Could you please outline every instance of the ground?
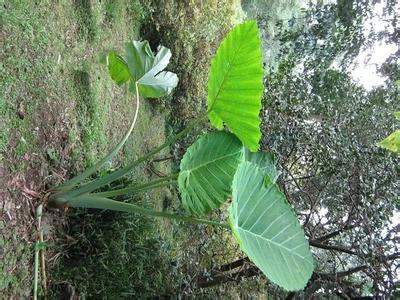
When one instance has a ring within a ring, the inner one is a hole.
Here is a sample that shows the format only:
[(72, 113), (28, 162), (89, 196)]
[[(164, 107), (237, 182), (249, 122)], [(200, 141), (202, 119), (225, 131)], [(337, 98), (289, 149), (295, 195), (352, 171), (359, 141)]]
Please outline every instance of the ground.
[[(183, 128), (186, 122), (204, 111), (208, 68), (212, 55), (225, 33), (240, 17), (237, 1), (191, 1), (181, 5), (179, 1), (101, 1), (75, 0), (71, 6), (70, 1), (9, 1), (1, 3), (1, 42), (0, 155), (0, 246), (0, 293), (7, 298), (27, 298), (32, 295), (33, 277), (33, 254), (36, 231), (34, 208), (43, 201), (45, 191), (91, 165), (106, 154), (122, 135), (134, 112), (133, 98), (126, 98), (122, 89), (113, 84), (102, 61), (104, 54), (111, 49), (122, 51), (124, 42), (134, 39), (148, 39), (153, 49), (161, 44), (171, 49), (173, 55), (169, 70), (176, 72), (181, 81), (171, 97), (143, 102), (138, 123), (133, 134), (113, 165), (105, 169), (103, 173), (133, 160), (163, 142), (166, 136)], [(86, 210), (70, 210), (65, 213), (46, 208), (43, 218), (45, 234), (49, 296), (56, 298), (62, 293), (90, 298), (102, 297), (106, 298), (182, 294), (226, 293), (229, 288), (236, 293), (230, 284), (204, 291), (191, 289), (194, 278), (207, 273), (210, 269), (240, 256), (238, 249), (223, 230), (197, 226), (186, 226), (173, 222), (143, 218), (138, 216)], [(125, 182), (142, 182), (177, 169), (179, 158), (193, 139), (194, 134), (160, 155), (173, 158), (160, 163), (145, 164), (136, 170)], [(139, 196), (133, 200), (141, 205), (182, 212), (179, 198), (173, 186)], [(217, 211), (213, 217), (221, 217)]]

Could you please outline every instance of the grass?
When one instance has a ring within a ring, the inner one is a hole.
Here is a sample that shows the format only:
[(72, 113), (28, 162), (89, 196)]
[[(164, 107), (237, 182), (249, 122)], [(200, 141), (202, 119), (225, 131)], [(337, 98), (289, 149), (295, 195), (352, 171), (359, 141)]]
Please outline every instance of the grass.
[[(0, 249), (3, 249), (0, 253), (0, 274), (4, 274), (0, 278), (0, 291), (9, 290), (19, 290), (19, 295), (27, 297), (30, 293), (29, 285), (30, 283), (30, 271), (26, 268), (15, 268), (21, 263), (30, 261), (31, 257), (31, 253), (24, 243), (21, 242), (16, 231), (3, 234), (0, 238)], [(7, 227), (7, 225), (4, 221), (0, 221), (0, 229), (3, 233)], [(8, 250), (13, 252), (13, 255), (2, 251)], [(21, 284), (26, 284), (25, 288), (21, 288)]]
[[(14, 182), (20, 181), (33, 190), (42, 191), (94, 163), (114, 145), (127, 127), (133, 112), (132, 99), (126, 99), (122, 91), (111, 82), (104, 65), (100, 64), (100, 57), (110, 49), (122, 50), (124, 42), (134, 39), (148, 39), (154, 50), (158, 44), (171, 48), (173, 55), (169, 69), (179, 74), (180, 82), (174, 94), (159, 101), (148, 101), (142, 106), (139, 121), (117, 162), (123, 165), (161, 143), (167, 134), (182, 128), (186, 120), (198, 115), (205, 103), (208, 66), (215, 49), (234, 20), (238, 3), (234, 1), (190, 1), (184, 4), (177, 1), (98, 1), (80, 0), (55, 2), (47, 0), (39, 3), (12, 1), (1, 3), (2, 27), (1, 77), (0, 120), (0, 169), (4, 171), (0, 194), (6, 203), (0, 212), (6, 222), (2, 222), (0, 293), (6, 297), (25, 297), (30, 295), (32, 284), (32, 268), (34, 232), (31, 211), (38, 204), (37, 200), (28, 198)], [(48, 210), (44, 216), (45, 238), (48, 248), (48, 259), (51, 296), (57, 298), (68, 290), (88, 298), (126, 298), (180, 295), (226, 295), (227, 291), (235, 295), (234, 284), (198, 292), (192, 289), (193, 280), (213, 268), (237, 257), (238, 251), (223, 230), (199, 226), (183, 225), (169, 221), (149, 219), (133, 215), (81, 210), (69, 211), (66, 215)], [(141, 205), (182, 212), (176, 190), (164, 188), (133, 199)], [(139, 182), (155, 177), (154, 168), (159, 173), (167, 173), (177, 168), (176, 162), (144, 164), (125, 180)], [(193, 137), (189, 137), (171, 150), (177, 160)], [(160, 156), (170, 156), (168, 150)], [(216, 211), (215, 218), (222, 217)]]

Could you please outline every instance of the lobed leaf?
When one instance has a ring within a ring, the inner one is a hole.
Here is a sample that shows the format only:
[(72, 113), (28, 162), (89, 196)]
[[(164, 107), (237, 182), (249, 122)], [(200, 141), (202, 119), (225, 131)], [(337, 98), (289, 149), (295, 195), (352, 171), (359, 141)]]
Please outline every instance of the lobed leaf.
[(131, 91), (136, 92), (136, 82), (138, 87), (140, 95), (144, 97), (157, 98), (171, 93), (172, 89), (176, 87), (178, 83), (178, 78), (176, 74), (171, 72), (163, 71), (168, 64), (171, 57), (171, 52), (167, 47), (160, 46), (155, 57), (154, 55), (147, 41), (135, 41), (127, 43), (125, 48), (126, 52), (126, 61), (112, 50), (107, 57), (109, 73), (114, 81), (119, 85), (121, 85), (129, 81), (129, 86)]
[(263, 92), (263, 78), (262, 59), (259, 36), (259, 32), (255, 21), (249, 21), (235, 27), (222, 42), (215, 56), (212, 61), (208, 82), (208, 114), (211, 124), (218, 129), (222, 129), (224, 121), (232, 132), (241, 140), (244, 145), (252, 151), (256, 151), (259, 147), (259, 141), (261, 137), (259, 112), (261, 108), (261, 99)]
[(296, 216), (287, 202), (284, 196), (279, 190), (276, 184), (269, 180), (264, 180), (264, 173), (252, 163), (245, 161), (240, 164), (233, 180), (233, 198), (229, 213), (230, 223), (233, 233), (239, 242), (240, 247), (264, 274), (272, 281), (287, 290), (300, 290), (304, 288), (312, 274), (314, 266), (308, 243), (304, 236), (304, 232), (300, 225)]

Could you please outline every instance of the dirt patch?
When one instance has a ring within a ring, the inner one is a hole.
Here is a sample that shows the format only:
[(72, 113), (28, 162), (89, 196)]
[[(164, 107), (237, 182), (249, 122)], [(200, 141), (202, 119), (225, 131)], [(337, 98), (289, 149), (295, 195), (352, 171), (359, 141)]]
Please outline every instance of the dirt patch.
[[(35, 144), (30, 146), (29, 150), (21, 157), (17, 151), (17, 147), (24, 135), (18, 130), (9, 130), (9, 141), (4, 155), (4, 159), (0, 165), (0, 217), (1, 248), (0, 252), (1, 270), (5, 275), (0, 277), (0, 288), (8, 297), (29, 297), (32, 277), (34, 244), (36, 239), (36, 224), (34, 214), (35, 208), (43, 201), (42, 197), (47, 189), (52, 185), (62, 181), (68, 175), (70, 154), (72, 145), (68, 142), (69, 116), (73, 107), (65, 103), (48, 99), (36, 109), (30, 117), (21, 112), (23, 118), (27, 118), (30, 125), (32, 137), (34, 136)], [(47, 228), (61, 226), (60, 222), (55, 220), (60, 219), (52, 212), (48, 212), (44, 221), (49, 220), (52, 225)], [(45, 243), (53, 240), (53, 230), (46, 229), (44, 235)], [(50, 251), (47, 256), (55, 256)], [(13, 294), (8, 295), (8, 291)]]
[[(17, 174), (11, 175), (4, 165), (0, 165), (0, 214), (1, 218), (0, 225), (0, 245), (0, 269), (4, 275), (0, 277), (0, 289), (5, 291), (7, 297), (7, 288), (14, 289), (15, 286), (28, 287), (31, 285), (26, 282), (30, 277), (30, 257), (29, 252), (32, 247), (32, 228), (34, 220), (32, 214), (32, 199), (27, 193), (34, 184), (30, 181), (26, 181), (26, 177), (22, 174)], [(31, 291), (24, 289), (18, 289), (18, 294), (9, 296), (27, 297)], [(20, 185), (25, 181), (27, 185)]]

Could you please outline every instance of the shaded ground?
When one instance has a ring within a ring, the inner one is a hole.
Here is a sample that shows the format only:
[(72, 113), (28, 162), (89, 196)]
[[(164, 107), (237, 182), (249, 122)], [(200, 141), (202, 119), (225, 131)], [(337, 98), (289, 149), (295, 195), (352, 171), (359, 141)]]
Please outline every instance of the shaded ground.
[[(161, 143), (167, 135), (182, 128), (187, 120), (199, 114), (204, 106), (209, 61), (220, 40), (236, 18), (237, 1), (209, 1), (180, 4), (176, 1), (118, 1), (105, 3), (86, 0), (75, 0), (72, 5), (67, 1), (48, 1), (20, 3), (9, 2), (2, 4), (1, 52), (0, 147), (0, 217), (0, 291), (7, 298), (30, 297), (32, 284), (33, 250), (36, 232), (33, 211), (41, 200), (35, 196), (97, 161), (118, 139), (126, 128), (134, 108), (130, 99), (125, 99), (122, 91), (113, 85), (100, 58), (109, 49), (122, 49), (125, 42), (135, 38), (149, 39), (154, 50), (159, 43), (171, 48), (173, 56), (169, 69), (179, 74), (180, 82), (173, 96), (143, 105), (135, 132), (116, 161), (123, 165)], [(226, 284), (210, 290), (193, 289), (195, 277), (206, 275), (212, 269), (240, 255), (236, 246), (230, 246), (230, 237), (220, 230), (198, 226), (184, 226), (166, 221), (148, 219), (130, 215), (80, 210), (70, 211), (65, 215), (55, 211), (46, 210), (44, 220), (50, 296), (56, 297), (67, 290), (69, 295), (78, 294), (89, 297), (124, 297), (166, 295), (225, 294), (240, 295), (233, 284)], [(176, 162), (194, 137), (189, 137), (161, 156), (173, 156), (175, 161), (142, 165), (127, 181), (143, 181), (177, 168)], [(142, 205), (177, 211), (182, 211), (176, 191), (172, 188), (145, 194), (133, 200)], [(257, 282), (246, 282), (241, 285), (253, 285), (256, 291)], [(213, 217), (222, 217), (217, 211)]]

